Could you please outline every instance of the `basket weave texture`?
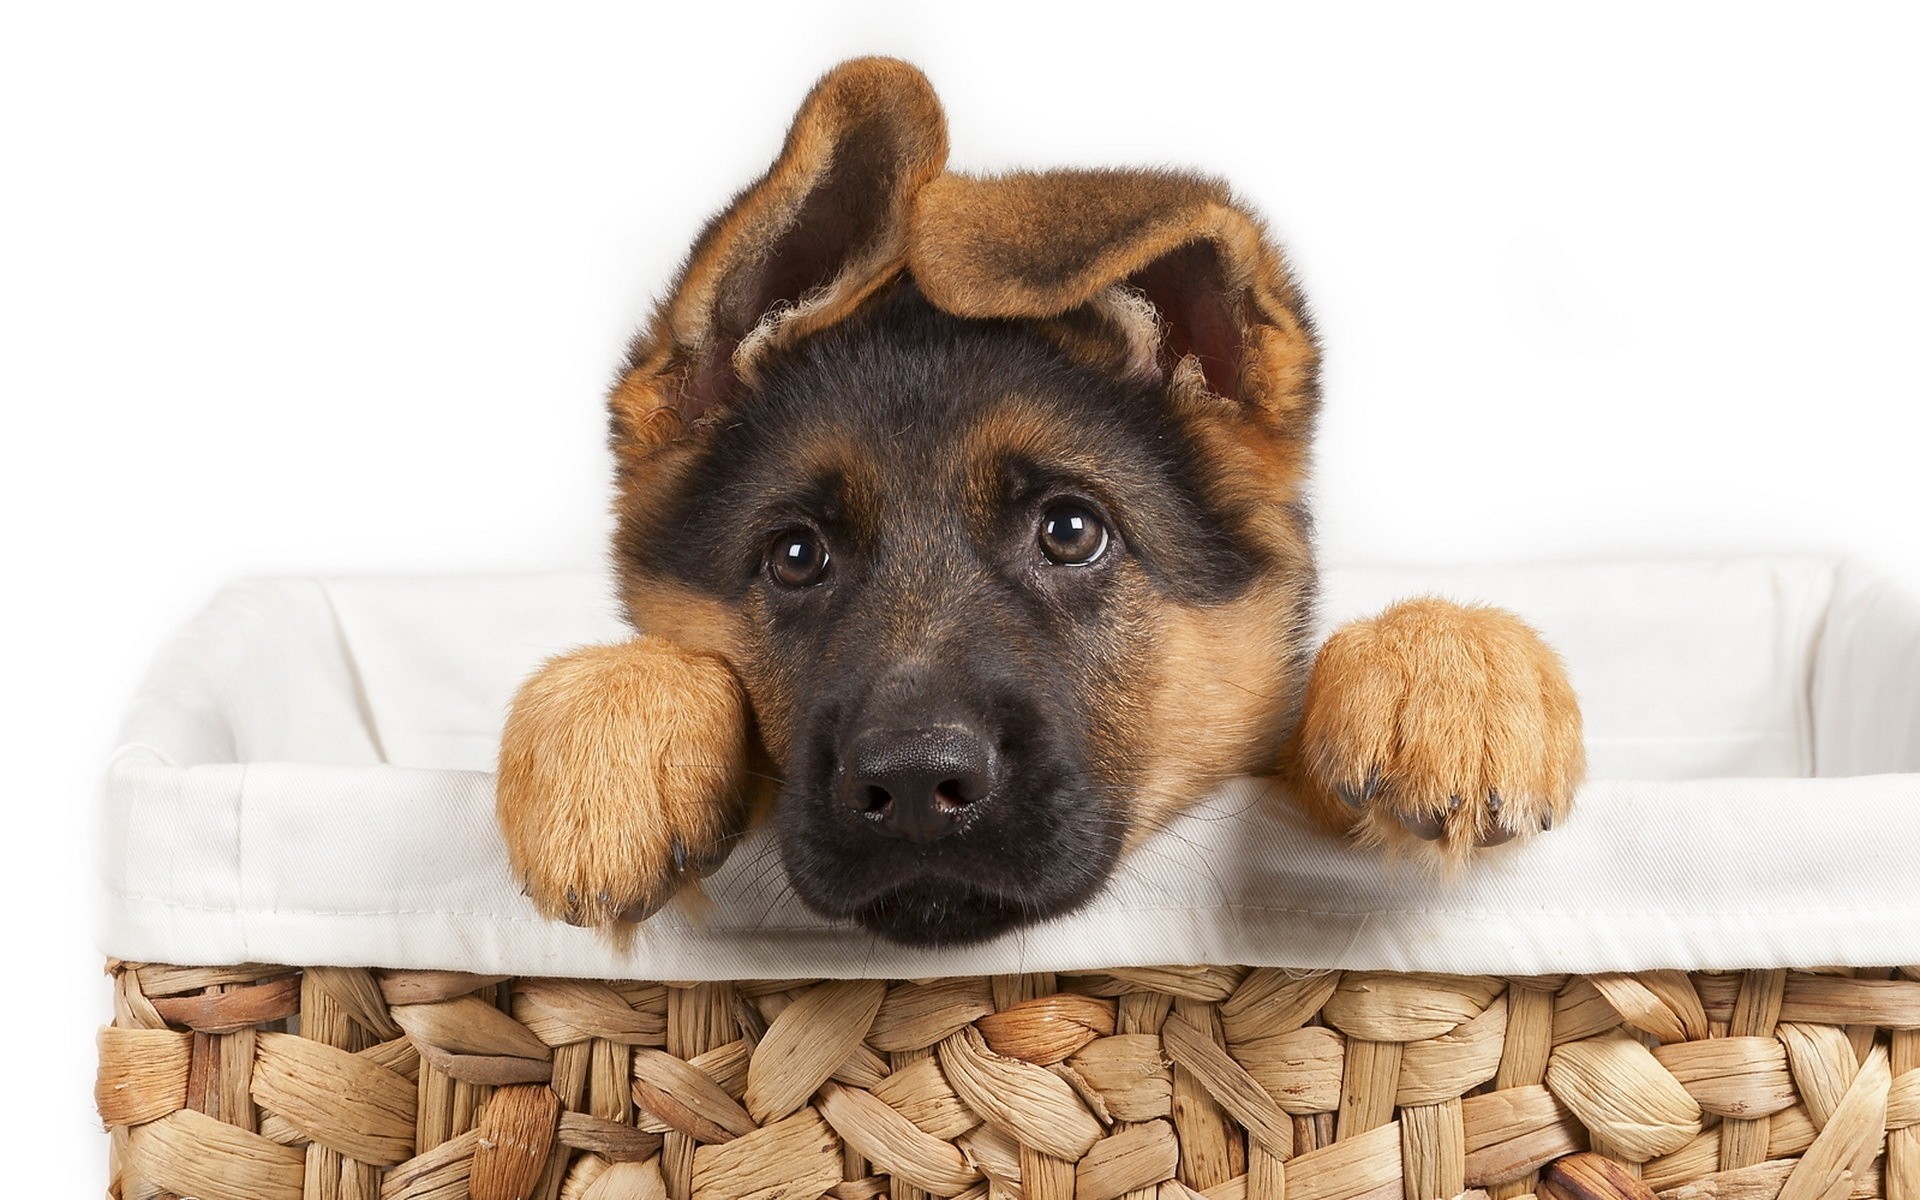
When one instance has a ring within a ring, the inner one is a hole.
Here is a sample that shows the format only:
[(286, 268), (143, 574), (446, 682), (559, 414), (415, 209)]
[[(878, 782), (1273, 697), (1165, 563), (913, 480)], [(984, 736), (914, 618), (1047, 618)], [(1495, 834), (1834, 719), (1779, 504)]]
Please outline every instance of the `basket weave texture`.
[(1105, 1200), (1441, 1200), (1479, 1189), (1495, 1200), (1662, 1196), (1666, 1200), (1920, 1200), (1920, 968), (1508, 978), (1192, 967), (914, 981), (605, 982), (313, 967), (185, 967), (114, 963), (116, 1021), (101, 1032), (97, 1103), (112, 1135), (114, 1196), (253, 1200), (505, 1200), (788, 1200), (946, 1197)]

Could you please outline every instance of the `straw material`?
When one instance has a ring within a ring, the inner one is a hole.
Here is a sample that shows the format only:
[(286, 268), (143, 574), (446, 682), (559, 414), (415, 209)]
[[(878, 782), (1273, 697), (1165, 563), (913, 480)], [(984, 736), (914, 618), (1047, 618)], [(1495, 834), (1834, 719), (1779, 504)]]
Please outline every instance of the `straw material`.
[(1204, 967), (913, 981), (776, 980), (694, 984), (528, 979), (433, 972), (255, 966), (202, 968), (114, 963), (115, 1023), (100, 1033), (97, 1106), (112, 1133), (113, 1195), (128, 1200), (186, 1195), (219, 1200), (918, 1200), (1531, 1200), (1920, 1200), (1920, 968), (1503, 978)]

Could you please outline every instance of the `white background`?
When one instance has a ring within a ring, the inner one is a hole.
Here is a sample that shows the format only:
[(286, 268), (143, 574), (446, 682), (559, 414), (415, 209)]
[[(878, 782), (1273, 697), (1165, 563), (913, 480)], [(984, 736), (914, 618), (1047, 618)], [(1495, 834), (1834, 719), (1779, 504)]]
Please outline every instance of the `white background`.
[(0, 465), (5, 545), (6, 944), (0, 1002), (15, 1098), (33, 1103), (32, 1150), (11, 1160), (63, 1194), (98, 1190), (104, 1148), (89, 1100), (92, 1026), (109, 1016), (91, 932), (89, 808), (120, 708), (154, 646), (224, 578), (274, 571), (426, 571), (589, 564), (601, 553), (607, 485), (600, 398), (619, 350), (703, 218), (771, 159), (792, 108), (821, 69), (855, 52), (892, 51), (922, 64), (948, 104), (955, 165), (1188, 164), (1228, 176), (1288, 242), (1327, 339), (1327, 393), (1317, 488), (1324, 547), (1332, 561), (1494, 561), (1786, 550), (1856, 553), (1920, 578), (1920, 484), (1915, 483), (1916, 332), (1920, 325), (1920, 23), (1912, 7), (1428, 6), (1091, 7), (1078, 13), (1027, 4), (702, 5), (510, 12), (479, 7), (8, 8), (0, 32)]

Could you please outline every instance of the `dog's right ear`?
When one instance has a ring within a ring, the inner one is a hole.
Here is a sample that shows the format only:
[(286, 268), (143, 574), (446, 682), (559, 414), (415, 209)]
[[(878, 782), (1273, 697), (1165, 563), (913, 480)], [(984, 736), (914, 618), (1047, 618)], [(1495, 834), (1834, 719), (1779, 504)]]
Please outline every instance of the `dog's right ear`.
[(630, 349), (627, 367), (612, 399), (617, 432), (628, 448), (643, 453), (724, 406), (754, 381), (755, 363), (766, 351), (839, 320), (904, 267), (908, 219), (918, 190), (944, 169), (947, 147), (944, 116), (928, 81), (915, 67), (896, 59), (873, 57), (847, 61), (826, 74), (805, 98), (773, 167), (709, 223), (697, 240), (668, 298)]
[(1103, 324), (1126, 332), (1128, 365), (1204, 384), (1204, 393), (1238, 404), (1296, 438), (1303, 436), (1316, 405), (1318, 349), (1301, 294), (1260, 221), (1220, 181), (1181, 172), (1121, 169), (1020, 172), (984, 177), (946, 175), (920, 193), (908, 265), (923, 294), (938, 307), (962, 317), (1028, 319), (1084, 350), (1087, 331)]

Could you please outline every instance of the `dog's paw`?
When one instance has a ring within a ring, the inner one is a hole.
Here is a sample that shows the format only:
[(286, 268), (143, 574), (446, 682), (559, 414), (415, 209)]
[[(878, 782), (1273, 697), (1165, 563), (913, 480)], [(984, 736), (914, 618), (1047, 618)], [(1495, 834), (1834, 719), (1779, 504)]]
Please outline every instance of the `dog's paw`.
[(1321, 649), (1310, 676), (1292, 772), (1303, 800), (1328, 825), (1357, 831), (1362, 840), (1403, 848), (1453, 865), (1478, 850), (1547, 829), (1566, 817), (1584, 768), (1580, 710), (1559, 658), (1530, 627), (1505, 610), (1421, 598), (1396, 604), (1378, 617), (1344, 626)]
[(552, 660), (521, 687), (501, 739), (496, 808), (514, 871), (541, 913), (581, 926), (645, 919), (683, 887), (721, 864), (745, 829), (746, 702), (737, 679), (721, 660), (686, 653), (657, 639), (641, 637), (622, 644), (586, 648)]

